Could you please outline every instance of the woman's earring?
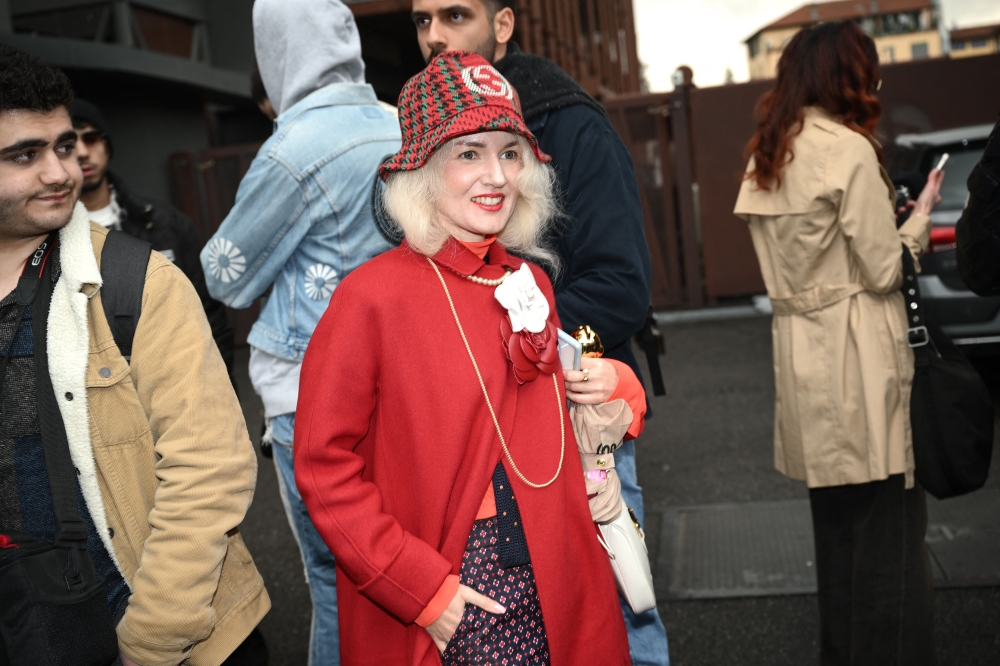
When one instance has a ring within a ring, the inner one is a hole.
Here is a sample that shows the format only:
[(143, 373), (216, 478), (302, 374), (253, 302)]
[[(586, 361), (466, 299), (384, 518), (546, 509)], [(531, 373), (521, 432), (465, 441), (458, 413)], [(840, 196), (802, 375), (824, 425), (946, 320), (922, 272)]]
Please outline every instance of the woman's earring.
[(882, 79), (879, 79), (875, 88), (875, 92), (879, 92), (882, 86)]

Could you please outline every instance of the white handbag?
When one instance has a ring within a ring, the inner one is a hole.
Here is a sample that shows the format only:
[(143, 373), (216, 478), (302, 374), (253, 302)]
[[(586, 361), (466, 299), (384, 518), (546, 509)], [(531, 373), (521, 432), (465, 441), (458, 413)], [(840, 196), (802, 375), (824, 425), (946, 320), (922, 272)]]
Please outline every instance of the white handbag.
[(641, 614), (656, 607), (655, 595), (644, 534), (630, 509), (622, 501), (621, 505), (622, 509), (616, 519), (604, 524), (598, 524), (601, 535), (597, 538), (608, 553), (618, 590), (635, 614)]

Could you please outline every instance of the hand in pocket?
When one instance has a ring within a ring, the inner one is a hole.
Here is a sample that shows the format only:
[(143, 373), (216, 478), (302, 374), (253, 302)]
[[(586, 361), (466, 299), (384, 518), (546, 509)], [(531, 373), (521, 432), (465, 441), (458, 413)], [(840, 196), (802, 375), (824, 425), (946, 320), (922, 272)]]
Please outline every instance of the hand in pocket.
[(426, 628), (441, 653), (444, 652), (449, 642), (454, 635), (461, 621), (467, 604), (471, 604), (495, 614), (502, 614), (507, 610), (497, 602), (465, 585), (459, 585), (455, 595), (439, 618)]

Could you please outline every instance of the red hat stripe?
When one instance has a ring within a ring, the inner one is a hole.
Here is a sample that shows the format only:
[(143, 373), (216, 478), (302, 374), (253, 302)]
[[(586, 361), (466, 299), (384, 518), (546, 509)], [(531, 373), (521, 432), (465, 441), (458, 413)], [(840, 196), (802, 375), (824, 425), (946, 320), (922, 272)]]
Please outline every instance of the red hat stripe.
[(403, 144), (398, 153), (380, 167), (380, 175), (385, 179), (392, 171), (413, 170), (422, 167), (433, 152), (453, 137), (484, 131), (505, 131), (522, 135), (528, 140), (536, 157), (544, 163), (551, 159), (539, 149), (537, 140), (526, 126), (520, 113), (520, 103), (516, 92), (506, 79), (482, 57), (474, 53), (454, 51), (442, 53), (435, 57), (422, 72), (411, 78), (403, 88), (399, 100), (399, 115)]

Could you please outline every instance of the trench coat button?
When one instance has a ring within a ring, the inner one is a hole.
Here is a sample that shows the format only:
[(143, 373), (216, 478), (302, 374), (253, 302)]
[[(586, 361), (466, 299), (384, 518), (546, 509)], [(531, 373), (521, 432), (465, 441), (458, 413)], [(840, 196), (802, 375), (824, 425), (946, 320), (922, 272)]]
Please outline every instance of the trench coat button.
[(114, 538), (114, 529), (111, 527), (108, 528), (109, 536), (110, 538)]
[(65, 399), (69, 401), (72, 401), (74, 396), (73, 395), (71, 392), (66, 392), (65, 395)]
[(598, 458), (596, 462), (599, 467), (605, 467), (606, 465), (606, 460), (602, 458)]
[(104, 367), (99, 370), (99, 374), (102, 378), (106, 378), (110, 377), (112, 373), (111, 372), (110, 368), (106, 367)]

